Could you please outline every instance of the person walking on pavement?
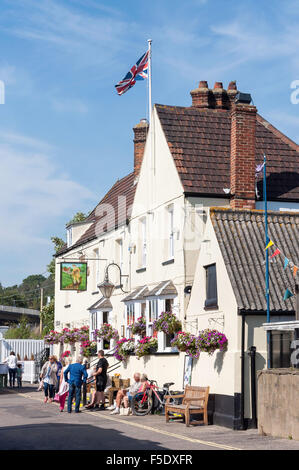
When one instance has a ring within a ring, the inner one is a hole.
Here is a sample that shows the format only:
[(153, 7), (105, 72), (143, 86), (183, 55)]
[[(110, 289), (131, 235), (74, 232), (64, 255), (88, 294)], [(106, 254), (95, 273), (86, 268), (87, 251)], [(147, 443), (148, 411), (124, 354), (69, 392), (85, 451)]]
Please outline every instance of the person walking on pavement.
[(64, 372), (67, 368), (72, 362), (72, 358), (68, 356), (67, 361), (67, 365), (62, 364), (64, 365), (63, 366), (61, 370), (59, 386), (58, 395), (59, 403), (60, 407), (60, 411), (63, 412), (65, 404), (66, 399), (68, 395), (69, 389), (69, 385), (65, 380), (64, 376)]
[(94, 398), (94, 402), (87, 406), (86, 405), (86, 409), (91, 409), (95, 406), (101, 404), (99, 407), (99, 410), (105, 410), (105, 398), (104, 391), (106, 387), (107, 379), (107, 370), (109, 365), (107, 360), (105, 359), (103, 350), (98, 350), (98, 358), (99, 360), (96, 366), (96, 372), (93, 374), (96, 380), (96, 393)]
[(48, 361), (44, 364), (41, 371), (40, 378), (43, 379), (44, 390), (45, 396), (44, 403), (47, 403), (49, 397), (49, 403), (53, 402), (54, 397), (55, 393), (55, 389), (57, 384), (57, 364), (55, 361), (55, 356), (50, 356)]
[(17, 358), (14, 352), (15, 351), (11, 351), (9, 356), (3, 361), (8, 364), (9, 379), (10, 387), (13, 387), (13, 389), (15, 385), (15, 381), (17, 373)]
[(82, 365), (82, 357), (78, 357), (75, 363), (68, 366), (64, 372), (64, 377), (65, 381), (69, 384), (68, 409), (68, 413), (72, 413), (72, 405), (73, 397), (76, 396), (75, 408), (75, 412), (78, 413), (80, 412), (81, 391), (82, 383), (86, 383), (87, 378), (87, 374), (86, 369), (84, 365)]

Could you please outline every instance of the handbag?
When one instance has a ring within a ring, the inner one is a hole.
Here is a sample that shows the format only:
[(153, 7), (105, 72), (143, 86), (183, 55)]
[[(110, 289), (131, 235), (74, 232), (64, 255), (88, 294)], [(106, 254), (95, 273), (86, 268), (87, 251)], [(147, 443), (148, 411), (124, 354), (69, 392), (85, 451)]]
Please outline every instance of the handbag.
[(54, 402), (58, 402), (59, 404), (59, 395), (60, 397), (59, 393), (56, 393), (54, 397)]

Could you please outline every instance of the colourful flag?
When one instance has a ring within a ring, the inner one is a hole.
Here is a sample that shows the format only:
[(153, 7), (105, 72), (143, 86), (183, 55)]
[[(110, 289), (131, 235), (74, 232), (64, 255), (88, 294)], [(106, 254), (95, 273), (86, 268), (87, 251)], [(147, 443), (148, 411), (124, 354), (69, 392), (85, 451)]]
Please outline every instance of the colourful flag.
[(282, 300), (286, 301), (286, 300), (294, 295), (289, 289), (286, 289), (284, 296), (284, 299)]
[(284, 269), (286, 269), (286, 267), (287, 267), (289, 263), (289, 259), (286, 257), (285, 256), (284, 265)]
[(115, 87), (117, 91), (118, 95), (122, 95), (128, 90), (136, 84), (136, 80), (142, 80), (148, 77), (148, 69), (149, 51), (147, 51), (136, 63), (130, 70), (124, 78), (124, 79), (119, 82)]
[(276, 249), (274, 253), (272, 254), (270, 258), (272, 258), (276, 256), (281, 253), (279, 249)]
[(274, 245), (273, 241), (271, 239), (265, 249), (266, 250), (273, 245)]

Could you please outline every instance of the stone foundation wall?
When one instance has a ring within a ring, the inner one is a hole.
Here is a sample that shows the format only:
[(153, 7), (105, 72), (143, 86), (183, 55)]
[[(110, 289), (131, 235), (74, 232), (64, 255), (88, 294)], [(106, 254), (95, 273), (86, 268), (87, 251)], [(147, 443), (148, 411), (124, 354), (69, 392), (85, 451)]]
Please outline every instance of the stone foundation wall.
[(299, 440), (299, 370), (295, 369), (271, 369), (261, 371), (257, 373), (258, 396), (258, 426), (259, 434), (292, 439)]

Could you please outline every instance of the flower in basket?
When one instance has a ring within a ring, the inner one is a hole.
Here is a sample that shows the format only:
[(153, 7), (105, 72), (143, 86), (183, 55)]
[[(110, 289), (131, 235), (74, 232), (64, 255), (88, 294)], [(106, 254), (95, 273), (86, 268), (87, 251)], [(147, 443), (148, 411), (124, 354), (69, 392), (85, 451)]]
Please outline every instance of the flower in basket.
[(172, 334), (176, 333), (181, 330), (182, 326), (181, 321), (177, 318), (175, 314), (171, 312), (162, 312), (157, 320), (153, 322), (153, 327), (155, 331), (162, 331), (167, 334)]
[(131, 352), (133, 352), (135, 347), (134, 340), (125, 338), (123, 338), (118, 341), (117, 342), (115, 350), (113, 355), (117, 360), (121, 361), (125, 361), (128, 357)]
[(186, 352), (187, 355), (194, 358), (198, 358), (200, 354), (199, 339), (199, 338), (191, 334), (191, 333), (179, 331), (171, 342), (171, 346), (173, 347), (177, 347), (178, 350), (182, 352)]
[(46, 336), (45, 334), (44, 341), (48, 344), (58, 344), (60, 341), (61, 333), (57, 332), (58, 331), (51, 330)]
[(92, 342), (88, 340), (84, 341), (80, 344), (80, 354), (84, 356), (85, 357), (89, 357), (95, 355), (96, 355), (97, 350), (97, 346), (96, 342)]
[(138, 317), (136, 322), (132, 325), (132, 333), (137, 335), (142, 336), (146, 333), (146, 321), (144, 317), (140, 316), (141, 317)]
[(66, 358), (70, 356), (71, 352), (70, 350), (66, 350), (68, 351), (64, 351), (61, 356), (61, 358)]
[(115, 329), (109, 324), (104, 323), (100, 329), (99, 330), (95, 330), (94, 335), (95, 336), (106, 341), (109, 341), (113, 339), (117, 340), (119, 339), (119, 335), (117, 330)]
[(227, 351), (228, 340), (226, 336), (222, 333), (217, 330), (206, 329), (199, 332), (199, 343), (201, 351), (206, 352), (211, 355), (218, 349), (221, 351)]
[(157, 350), (158, 346), (158, 342), (157, 338), (145, 336), (145, 337), (138, 341), (138, 342), (135, 348), (135, 353), (138, 359), (143, 356), (148, 355), (150, 354), (151, 350)]

